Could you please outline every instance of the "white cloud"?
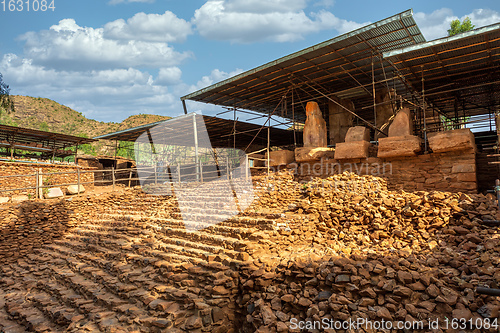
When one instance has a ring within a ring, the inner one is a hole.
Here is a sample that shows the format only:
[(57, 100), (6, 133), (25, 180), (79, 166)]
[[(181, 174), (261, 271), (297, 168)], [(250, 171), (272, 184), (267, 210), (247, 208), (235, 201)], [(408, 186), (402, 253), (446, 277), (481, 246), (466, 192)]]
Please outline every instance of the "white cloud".
[(307, 0), (225, 0), (225, 6), (226, 10), (230, 12), (260, 13), (287, 12), (294, 12), (302, 10), (307, 6)]
[[(168, 115), (177, 114), (182, 110), (178, 94), (171, 92), (167, 86), (157, 84), (149, 73), (132, 68), (121, 69), (77, 71), (49, 69), (33, 63), (33, 61), (13, 54), (6, 54), (0, 61), (0, 71), (4, 76), (5, 81), (13, 87), (11, 93), (16, 94), (47, 97), (74, 108), (88, 117), (103, 121), (119, 121), (130, 115), (140, 113), (148, 113)], [(175, 76), (176, 69), (170, 69), (171, 76)], [(159, 78), (166, 73), (160, 70)]]
[(173, 12), (167, 11), (163, 14), (152, 14), (138, 13), (126, 21), (122, 19), (107, 23), (104, 27), (103, 36), (104, 38), (120, 40), (131, 40), (155, 42), (180, 42), (185, 41), (188, 35), (192, 34), (191, 23), (179, 18)]
[(181, 82), (182, 71), (177, 67), (169, 67), (167, 68), (161, 68), (160, 67), (158, 76), (154, 83), (160, 85), (172, 85), (177, 84)]
[(156, 1), (154, 0), (110, 0), (109, 3), (113, 5), (123, 3), (132, 3), (136, 2), (141, 3), (153, 3)]
[(500, 22), (500, 13), (493, 10), (485, 9), (476, 9), (471, 13), (459, 17), (455, 16), (452, 10), (448, 8), (441, 8), (429, 14), (421, 12), (414, 13), (414, 17), (423, 34), (428, 41), (447, 36), (447, 31), (450, 27), (451, 20), (460, 19), (462, 22), (465, 17), (469, 17), (476, 28)]
[(337, 18), (334, 14), (323, 10), (316, 13), (312, 13), (308, 16), (304, 11), (307, 1), (299, 0), (288, 1), (276, 0), (252, 0), (248, 1), (240, 0), (209, 0), (203, 6), (195, 11), (193, 22), (202, 36), (209, 39), (224, 40), (239, 43), (247, 43), (259, 41), (288, 42), (303, 39), (305, 35), (325, 29), (335, 29), (342, 33), (353, 27), (358, 28), (360, 24)]
[(500, 13), (496, 11), (488, 9), (475, 9), (471, 14), (464, 16), (461, 18), (462, 20), (467, 16), (471, 19), (471, 21), (475, 26), (475, 28), (481, 27), (500, 22)]
[(161, 67), (177, 65), (192, 54), (187, 52), (179, 53), (166, 43), (130, 40), (126, 41), (109, 40), (104, 37), (103, 28), (79, 27), (73, 19), (65, 19), (47, 30), (36, 32), (28, 32), (20, 38), (25, 41), (24, 49), (26, 57), (34, 60), (35, 63), (61, 69), (94, 69), (114, 67), (156, 66)]
[(211, 85), (215, 83), (229, 78), (244, 72), (243, 70), (239, 68), (229, 73), (222, 71), (218, 69), (213, 69), (209, 76), (204, 76), (194, 85), (189, 88), (189, 93), (193, 92)]

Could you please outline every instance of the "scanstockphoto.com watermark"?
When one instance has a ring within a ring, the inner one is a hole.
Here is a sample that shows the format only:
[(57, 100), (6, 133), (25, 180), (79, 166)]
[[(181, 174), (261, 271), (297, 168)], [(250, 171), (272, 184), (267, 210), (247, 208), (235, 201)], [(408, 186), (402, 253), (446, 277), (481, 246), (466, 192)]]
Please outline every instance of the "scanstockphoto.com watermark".
[(294, 175), (307, 175), (316, 176), (340, 174), (347, 171), (359, 175), (384, 176), (391, 175), (393, 171), (392, 163), (388, 162), (380, 163), (349, 163), (329, 162), (323, 159), (319, 162), (311, 163), (303, 163), (299, 164), (295, 162), (287, 165), (286, 167), (282, 165), (278, 166), (270, 166), (270, 171), (275, 172), (286, 169), (291, 170)]
[(411, 321), (390, 321), (382, 319), (380, 320), (372, 320), (364, 318), (351, 319), (343, 321), (330, 318), (324, 318), (320, 321), (316, 320), (309, 320), (301, 321), (296, 318), (290, 319), (289, 328), (292, 330), (350, 330), (356, 331), (361, 330), (409, 330), (411, 331), (426, 330), (434, 331), (451, 329), (456, 330), (461, 330), (473, 327), (486, 330), (498, 330), (499, 326), (498, 322), (498, 318), (473, 318), (469, 319), (461, 318), (449, 318), (445, 317), (444, 319), (429, 319), (425, 321), (421, 320)]

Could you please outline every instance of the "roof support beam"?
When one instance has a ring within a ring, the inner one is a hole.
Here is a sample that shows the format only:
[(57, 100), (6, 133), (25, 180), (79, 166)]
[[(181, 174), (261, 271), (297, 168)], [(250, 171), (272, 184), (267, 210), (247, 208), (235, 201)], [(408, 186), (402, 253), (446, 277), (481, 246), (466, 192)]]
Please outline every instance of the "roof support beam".
[(354, 112), (345, 107), (324, 93), (312, 86), (308, 83), (306, 82), (305, 84), (318, 93), (329, 100), (356, 117), (371, 128), (387, 136), (387, 134), (363, 118), (358, 115)]

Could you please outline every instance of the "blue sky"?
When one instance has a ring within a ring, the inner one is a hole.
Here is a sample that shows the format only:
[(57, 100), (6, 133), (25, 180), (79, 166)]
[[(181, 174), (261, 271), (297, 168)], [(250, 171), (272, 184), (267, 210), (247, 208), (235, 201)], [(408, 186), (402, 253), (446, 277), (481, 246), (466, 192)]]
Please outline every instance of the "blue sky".
[[(398, 1), (382, 7), (378, 1), (302, 0), (100, 0), (72, 1), (54, 0), (55, 10), (26, 12), (26, 0), (22, 11), (9, 11), (7, 1), (5, 12), (0, 5), (0, 27), (3, 35), (0, 41), (0, 71), (13, 94), (46, 97), (73, 108), (91, 118), (102, 121), (121, 121), (132, 114), (147, 113), (174, 116), (182, 114), (181, 96), (296, 51), (411, 8), (414, 12), (414, 17), (427, 40), (445, 36), (450, 20), (469, 16), (477, 27), (500, 22), (500, 2), (496, 0), (456, 1)], [(216, 107), (193, 102), (188, 104), (188, 110), (213, 115), (222, 110)]]

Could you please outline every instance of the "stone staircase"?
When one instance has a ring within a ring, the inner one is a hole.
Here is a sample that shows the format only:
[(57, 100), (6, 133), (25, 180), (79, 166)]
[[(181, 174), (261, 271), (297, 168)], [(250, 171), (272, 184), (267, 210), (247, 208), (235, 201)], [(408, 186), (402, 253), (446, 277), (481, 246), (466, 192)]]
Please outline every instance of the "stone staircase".
[[(272, 232), (275, 215), (250, 209), (236, 216), (230, 217), (217, 224), (210, 223), (228, 217), (232, 212), (223, 201), (225, 184), (216, 184), (201, 191), (184, 190), (182, 203), (184, 219), (176, 197), (147, 195), (133, 190), (122, 196), (115, 194), (76, 199), (71, 202), (76, 223), (64, 236), (33, 250), (33, 254), (0, 269), (0, 319), (0, 332), (130, 332), (231, 332), (236, 330), (243, 317), (238, 315), (237, 299), (239, 290), (238, 268), (267, 249), (266, 242), (259, 242), (262, 232)], [(186, 211), (190, 219), (185, 221)]]

